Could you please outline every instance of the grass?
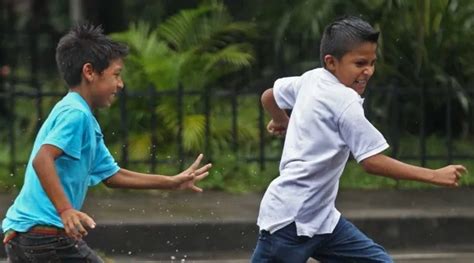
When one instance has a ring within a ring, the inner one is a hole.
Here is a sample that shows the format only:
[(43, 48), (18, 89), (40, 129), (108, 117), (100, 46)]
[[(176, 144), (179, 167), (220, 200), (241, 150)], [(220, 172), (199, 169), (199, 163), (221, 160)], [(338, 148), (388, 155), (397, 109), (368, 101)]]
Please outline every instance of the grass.
[[(265, 170), (261, 170), (257, 162), (247, 162), (232, 154), (221, 154), (213, 159), (213, 168), (209, 176), (198, 185), (204, 188), (236, 193), (255, 192), (264, 191), (268, 185), (278, 174), (278, 162), (266, 162)], [(436, 187), (428, 184), (410, 181), (399, 181), (384, 177), (367, 174), (354, 160), (349, 160), (340, 181), (340, 187), (344, 189), (376, 189), (385, 188), (406, 189), (429, 188)], [(0, 148), (0, 191), (15, 192), (22, 187), (25, 165), (16, 166), (14, 174), (9, 171), (8, 162), (8, 151), (4, 148)], [(415, 137), (405, 136), (399, 146), (399, 155), (417, 155), (419, 151), (419, 140)], [(426, 143), (426, 154), (447, 156), (447, 149), (443, 140), (436, 137), (429, 137)], [(469, 140), (454, 140), (453, 151), (458, 154), (470, 154), (471, 149)], [(172, 163), (158, 165), (157, 173), (171, 175), (178, 173), (177, 164)], [(435, 169), (446, 165), (446, 160), (427, 160), (426, 167)], [(474, 177), (468, 174), (461, 179), (461, 186), (474, 186)], [(474, 160), (454, 160), (454, 163), (461, 163), (470, 171), (474, 171)], [(143, 172), (149, 172), (149, 165), (137, 164), (125, 168)], [(30, 147), (22, 146), (17, 153), (23, 158), (29, 155)], [(102, 185), (91, 190), (97, 193), (108, 193), (112, 191)], [(269, 141), (277, 146), (273, 148), (278, 150), (279, 140)], [(419, 165), (419, 161), (407, 161), (412, 164)], [(189, 165), (191, 158), (185, 166)], [(388, 150), (386, 154), (392, 154)]]

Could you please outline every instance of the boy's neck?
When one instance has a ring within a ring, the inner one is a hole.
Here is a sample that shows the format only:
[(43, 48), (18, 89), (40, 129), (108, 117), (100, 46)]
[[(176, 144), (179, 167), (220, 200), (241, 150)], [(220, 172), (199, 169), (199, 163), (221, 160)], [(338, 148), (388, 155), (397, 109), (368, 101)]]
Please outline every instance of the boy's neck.
[(90, 108), (92, 110), (96, 110), (94, 109), (92, 101), (90, 92), (91, 88), (81, 84), (73, 87), (70, 87), (69, 91), (78, 93), (86, 102)]

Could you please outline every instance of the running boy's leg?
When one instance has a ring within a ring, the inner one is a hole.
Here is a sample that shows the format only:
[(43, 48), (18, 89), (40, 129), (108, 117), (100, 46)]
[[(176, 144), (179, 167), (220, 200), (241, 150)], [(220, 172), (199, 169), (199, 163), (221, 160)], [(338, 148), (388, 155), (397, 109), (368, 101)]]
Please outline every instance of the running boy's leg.
[[(291, 263), (306, 263), (313, 251), (309, 245), (311, 238), (303, 236), (297, 236), (296, 227), (295, 223), (293, 223), (271, 234), (267, 231), (263, 231), (260, 233), (256, 248), (251, 260), (252, 263), (268, 263), (272, 262)], [(323, 236), (318, 238), (320, 241), (324, 240)]]
[(333, 233), (323, 243), (321, 248), (316, 250), (312, 257), (324, 263), (337, 262), (362, 262), (366, 263), (375, 262), (381, 263), (390, 262), (394, 262), (382, 246), (378, 245), (364, 234), (355, 226), (345, 218), (341, 217)]

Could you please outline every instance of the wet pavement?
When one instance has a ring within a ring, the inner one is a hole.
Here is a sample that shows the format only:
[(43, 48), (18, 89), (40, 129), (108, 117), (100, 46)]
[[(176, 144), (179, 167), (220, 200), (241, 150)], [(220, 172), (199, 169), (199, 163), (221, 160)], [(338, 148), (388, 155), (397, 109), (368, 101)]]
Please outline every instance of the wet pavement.
[[(255, 243), (258, 231), (255, 224), (262, 194), (247, 194), (243, 195), (209, 191), (198, 194), (183, 192), (131, 192), (125, 193), (116, 191), (106, 195), (89, 195), (83, 210), (93, 217), (97, 223), (97, 228), (86, 238), (90, 246), (104, 254), (109, 262), (220, 262), (238, 263), (247, 261)], [(422, 190), (379, 190), (375, 191), (347, 190), (340, 192), (337, 202), (337, 207), (344, 215), (376, 241), (386, 247), (396, 262), (408, 263), (443, 262), (474, 262), (474, 189), (467, 188), (455, 189), (437, 189)], [(0, 194), (0, 214), (3, 215), (15, 196), (10, 195)], [(2, 250), (0, 256), (4, 255)]]

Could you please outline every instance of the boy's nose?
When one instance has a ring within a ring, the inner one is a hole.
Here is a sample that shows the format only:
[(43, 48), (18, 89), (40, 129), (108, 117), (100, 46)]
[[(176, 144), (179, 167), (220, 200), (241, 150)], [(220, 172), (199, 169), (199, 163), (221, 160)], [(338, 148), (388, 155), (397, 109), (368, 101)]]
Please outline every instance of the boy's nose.
[(124, 84), (122, 80), (120, 80), (118, 84), (118, 88), (121, 89), (125, 88), (124, 87)]
[(374, 66), (371, 66), (367, 67), (364, 71), (364, 73), (370, 77), (371, 76), (372, 76), (375, 70), (375, 67)]

